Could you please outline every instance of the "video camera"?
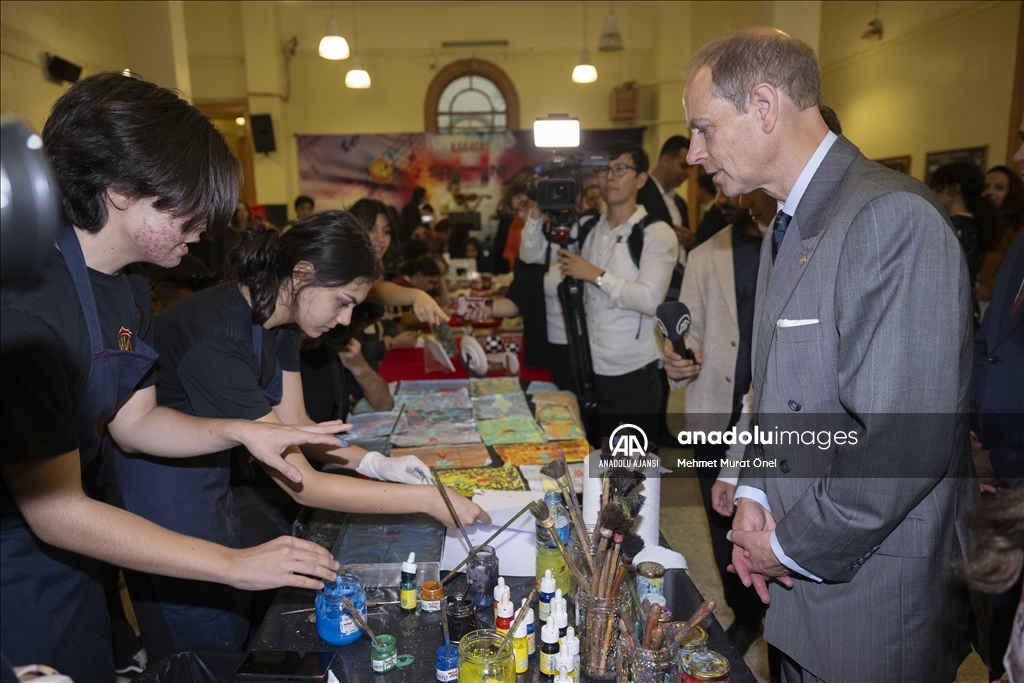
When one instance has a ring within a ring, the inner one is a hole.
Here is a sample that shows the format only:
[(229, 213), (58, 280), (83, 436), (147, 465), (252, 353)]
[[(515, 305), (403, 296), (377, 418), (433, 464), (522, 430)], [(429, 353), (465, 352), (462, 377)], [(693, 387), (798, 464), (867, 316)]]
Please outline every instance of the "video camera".
[(608, 154), (604, 152), (563, 153), (558, 150), (578, 147), (580, 142), (579, 120), (566, 115), (554, 114), (544, 119), (537, 119), (534, 124), (534, 146), (553, 149), (551, 159), (536, 169), (538, 174), (544, 177), (536, 183), (536, 199), (539, 209), (549, 217), (548, 236), (564, 248), (569, 243), (571, 228), (577, 221), (576, 206), (579, 188), (582, 184), (580, 173), (581, 168), (607, 166), (609, 162)]

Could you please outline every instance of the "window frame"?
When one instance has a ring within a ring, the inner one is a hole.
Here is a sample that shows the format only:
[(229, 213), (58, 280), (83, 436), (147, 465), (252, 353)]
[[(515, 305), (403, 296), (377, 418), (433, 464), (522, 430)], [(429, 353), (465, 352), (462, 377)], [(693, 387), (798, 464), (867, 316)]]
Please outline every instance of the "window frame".
[(441, 69), (433, 79), (428, 89), (424, 105), (424, 130), (429, 133), (438, 133), (438, 107), (442, 93), (456, 79), (466, 76), (479, 76), (492, 82), (500, 91), (505, 101), (506, 130), (520, 130), (518, 95), (511, 80), (501, 68), (491, 62), (479, 59), (466, 59), (452, 62)]

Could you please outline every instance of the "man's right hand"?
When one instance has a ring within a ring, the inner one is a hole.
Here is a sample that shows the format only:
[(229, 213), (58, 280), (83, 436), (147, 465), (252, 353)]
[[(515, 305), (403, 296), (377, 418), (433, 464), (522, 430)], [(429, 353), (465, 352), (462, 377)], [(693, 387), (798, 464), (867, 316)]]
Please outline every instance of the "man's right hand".
[(692, 361), (679, 355), (674, 349), (671, 341), (666, 339), (665, 343), (663, 359), (664, 366), (669, 379), (678, 381), (696, 376), (700, 372), (702, 365), (702, 354), (698, 351), (693, 351), (696, 360)]
[(258, 546), (233, 551), (231, 575), (225, 578), (226, 583), (243, 590), (263, 590), (289, 586), (317, 590), (323, 587), (323, 582), (334, 582), (340, 566), (326, 549), (312, 542), (287, 536), (283, 536)]
[[(776, 523), (771, 513), (755, 501), (747, 498), (740, 498), (738, 502), (732, 525), (733, 530), (750, 531), (773, 531), (776, 527)], [(759, 597), (765, 604), (769, 604), (771, 599), (765, 576), (752, 570), (748, 559), (744, 554), (744, 549), (734, 544), (732, 555), (732, 563), (727, 569), (737, 574), (744, 585), (748, 587), (753, 585)], [(792, 579), (786, 575), (777, 579), (781, 583), (791, 588), (793, 584)]]

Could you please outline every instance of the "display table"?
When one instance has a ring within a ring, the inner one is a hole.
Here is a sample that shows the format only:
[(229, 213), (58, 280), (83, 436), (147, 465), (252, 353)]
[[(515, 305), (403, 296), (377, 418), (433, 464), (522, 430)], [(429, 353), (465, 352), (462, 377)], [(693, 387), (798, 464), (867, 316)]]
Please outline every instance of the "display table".
[[(456, 369), (454, 373), (434, 372), (426, 372), (424, 364), (424, 350), (420, 348), (394, 349), (387, 352), (377, 372), (387, 381), (435, 379), (444, 379), (467, 378), (467, 371), (460, 358), (456, 357), (451, 359)], [(519, 380), (524, 381), (551, 381), (551, 375), (547, 370), (523, 366), (520, 371)]]

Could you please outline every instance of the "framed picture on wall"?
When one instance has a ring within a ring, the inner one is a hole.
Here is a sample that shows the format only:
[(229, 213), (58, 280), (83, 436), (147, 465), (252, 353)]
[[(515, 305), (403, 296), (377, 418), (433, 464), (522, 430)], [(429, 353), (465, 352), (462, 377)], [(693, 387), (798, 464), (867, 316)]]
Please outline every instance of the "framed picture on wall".
[(936, 152), (931, 152), (926, 155), (925, 184), (929, 183), (932, 175), (937, 168), (949, 163), (963, 161), (975, 164), (984, 172), (987, 168), (987, 145), (978, 147), (966, 148)]
[(887, 158), (874, 160), (875, 162), (887, 167), (905, 174), (910, 174), (911, 162), (911, 155), (906, 155), (904, 156)]

